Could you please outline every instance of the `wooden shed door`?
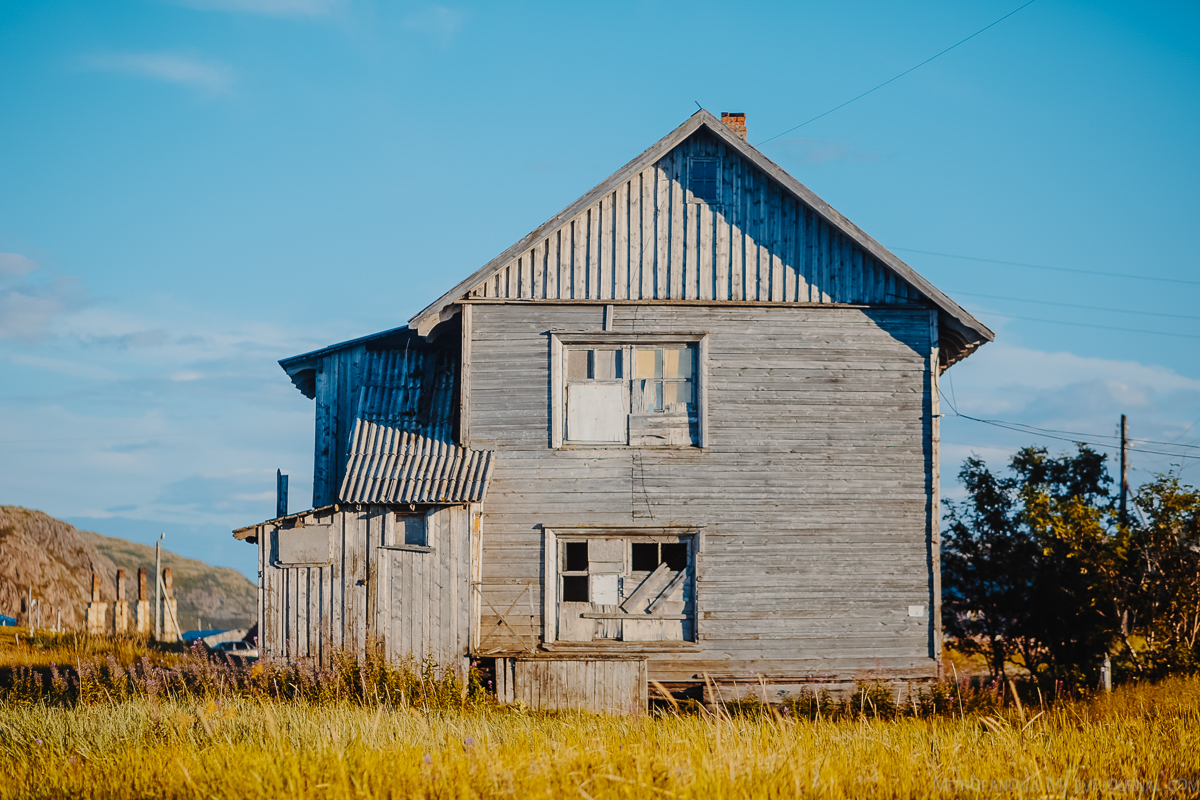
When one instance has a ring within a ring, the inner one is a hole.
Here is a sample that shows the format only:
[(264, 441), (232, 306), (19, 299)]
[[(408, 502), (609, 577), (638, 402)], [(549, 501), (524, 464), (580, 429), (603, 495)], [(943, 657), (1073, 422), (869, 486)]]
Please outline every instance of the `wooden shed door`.
[(376, 582), (377, 618), (386, 656), (393, 661), (400, 661), (409, 655), (419, 662), (431, 657), (442, 667), (465, 666), (468, 645), (470, 584), (469, 516), (464, 509), (448, 507), (427, 516), (427, 545), (395, 544), (378, 548), (380, 575)]

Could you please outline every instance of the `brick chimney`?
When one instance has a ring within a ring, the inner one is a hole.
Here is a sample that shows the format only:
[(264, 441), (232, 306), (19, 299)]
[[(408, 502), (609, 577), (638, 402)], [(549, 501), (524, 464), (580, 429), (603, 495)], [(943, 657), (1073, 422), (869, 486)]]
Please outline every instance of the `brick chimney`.
[(746, 115), (742, 112), (722, 112), (721, 117), (721, 121), (743, 140), (747, 140)]

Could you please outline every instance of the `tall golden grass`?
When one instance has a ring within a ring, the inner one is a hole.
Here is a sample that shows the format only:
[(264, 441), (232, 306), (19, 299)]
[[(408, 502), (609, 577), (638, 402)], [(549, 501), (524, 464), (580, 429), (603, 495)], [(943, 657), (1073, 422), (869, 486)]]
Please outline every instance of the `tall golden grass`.
[(186, 700), (141, 697), (68, 705), (0, 702), (0, 798), (234, 797), (238, 798), (507, 797), (649, 798), (912, 797), (1200, 797), (1200, 680), (1180, 678), (1149, 686), (1127, 686), (1110, 696), (1059, 703), (1050, 708), (999, 709), (991, 713), (922, 717), (810, 719), (765, 708), (619, 718), (573, 713), (549, 714), (483, 704), (459, 710), (434, 710), (372, 702), (316, 702), (233, 696)]

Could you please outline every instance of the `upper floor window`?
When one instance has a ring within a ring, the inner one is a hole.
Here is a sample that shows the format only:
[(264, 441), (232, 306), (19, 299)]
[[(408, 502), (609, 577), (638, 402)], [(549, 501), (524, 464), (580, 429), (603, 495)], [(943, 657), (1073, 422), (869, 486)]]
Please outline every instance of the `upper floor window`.
[[(656, 341), (639, 338), (637, 342), (621, 342), (606, 334), (601, 341), (560, 341), (555, 383), (560, 387), (555, 400), (555, 447), (564, 444), (650, 446), (702, 446), (703, 413), (700, 369), (701, 343), (695, 336), (691, 341)], [(580, 338), (562, 334), (563, 339)]]
[(721, 184), (721, 160), (716, 158), (699, 158), (693, 157), (688, 160), (688, 201), (711, 204), (717, 204), (721, 202), (720, 190)]

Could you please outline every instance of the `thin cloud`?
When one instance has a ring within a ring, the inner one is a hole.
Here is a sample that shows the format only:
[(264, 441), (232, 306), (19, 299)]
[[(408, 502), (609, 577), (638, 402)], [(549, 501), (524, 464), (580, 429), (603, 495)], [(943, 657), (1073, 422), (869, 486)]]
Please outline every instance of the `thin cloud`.
[(343, 4), (341, 0), (170, 0), (174, 4), (199, 10), (207, 10), (224, 11), (282, 17), (314, 17), (327, 16)]
[(405, 28), (425, 34), (442, 46), (447, 46), (466, 21), (466, 14), (440, 5), (433, 5), (421, 11), (405, 16), (403, 23)]
[(22, 277), (37, 269), (39, 264), (25, 256), (14, 253), (0, 253), (0, 276), (18, 277)]
[(220, 62), (199, 59), (191, 56), (173, 53), (124, 53), (92, 56), (85, 61), (86, 66), (93, 70), (131, 75), (194, 88), (212, 94), (226, 93), (234, 83), (233, 71), (229, 66)]

